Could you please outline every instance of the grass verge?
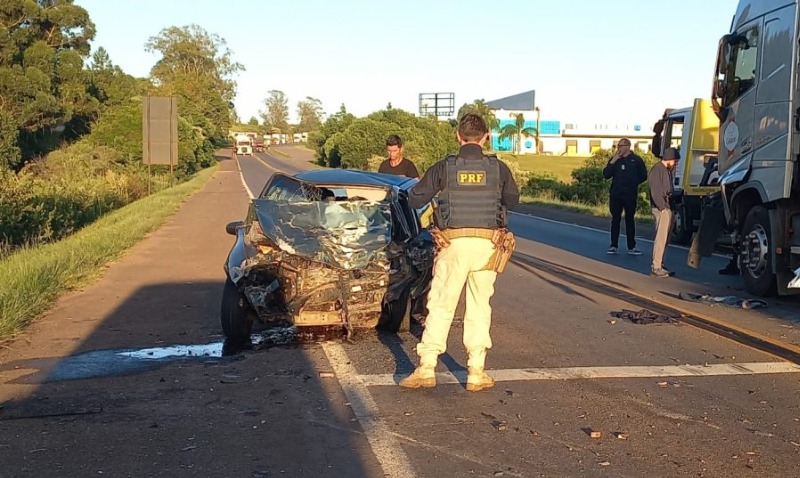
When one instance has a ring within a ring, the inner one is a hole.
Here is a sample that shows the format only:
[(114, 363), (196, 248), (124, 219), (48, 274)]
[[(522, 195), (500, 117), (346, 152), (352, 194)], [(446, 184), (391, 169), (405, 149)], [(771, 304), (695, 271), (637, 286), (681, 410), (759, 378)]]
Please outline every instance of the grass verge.
[(559, 181), (567, 183), (572, 182), (571, 172), (585, 164), (587, 157), (555, 156), (524, 154), (517, 155), (508, 153), (498, 153), (499, 157), (516, 162), (520, 169), (537, 174), (555, 176)]
[[(547, 207), (567, 211), (590, 215), (597, 217), (610, 218), (610, 213), (607, 204), (599, 205), (593, 205), (576, 202), (566, 202), (555, 199), (544, 197), (538, 197), (523, 195), (520, 199), (520, 203)], [(654, 224), (653, 215), (637, 213), (635, 217), (637, 222), (649, 224)]]
[(87, 284), (99, 277), (105, 265), (117, 258), (146, 235), (156, 229), (172, 215), (189, 196), (204, 186), (219, 167), (212, 167), (199, 172), (190, 180), (147, 197), (112, 212), (60, 242), (22, 249), (0, 261), (0, 342), (7, 341), (33, 322), (35, 318), (50, 308), (61, 295), (70, 290)]

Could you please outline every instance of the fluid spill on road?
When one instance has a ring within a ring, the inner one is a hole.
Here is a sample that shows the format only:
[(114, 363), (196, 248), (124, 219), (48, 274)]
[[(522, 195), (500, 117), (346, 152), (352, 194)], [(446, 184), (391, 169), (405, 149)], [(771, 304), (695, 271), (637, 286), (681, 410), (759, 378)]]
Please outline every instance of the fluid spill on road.
[(97, 350), (62, 358), (46, 358), (22, 360), (4, 364), (0, 371), (7, 371), (21, 369), (34, 369), (34, 372), (5, 383), (31, 384), (50, 383), (70, 380), (127, 375), (153, 369), (175, 361), (199, 360), (215, 362), (244, 351), (256, 351), (268, 349), (273, 347), (331, 339), (342, 335), (341, 331), (304, 328), (300, 331), (295, 327), (272, 327), (249, 337), (251, 341), (234, 343), (229, 341), (194, 345), (177, 345), (136, 349)]

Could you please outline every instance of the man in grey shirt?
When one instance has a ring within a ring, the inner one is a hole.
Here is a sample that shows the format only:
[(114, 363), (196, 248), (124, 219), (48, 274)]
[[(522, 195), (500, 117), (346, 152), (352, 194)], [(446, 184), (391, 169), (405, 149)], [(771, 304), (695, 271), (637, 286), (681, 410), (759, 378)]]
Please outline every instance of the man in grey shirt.
[(680, 154), (676, 148), (667, 148), (664, 152), (661, 160), (652, 167), (648, 177), (648, 184), (650, 191), (651, 212), (655, 220), (656, 232), (653, 244), (653, 250), (651, 270), (651, 276), (665, 278), (674, 274), (664, 268), (663, 259), (668, 240), (673, 218), (669, 200), (673, 192), (673, 172), (677, 163), (680, 158)]

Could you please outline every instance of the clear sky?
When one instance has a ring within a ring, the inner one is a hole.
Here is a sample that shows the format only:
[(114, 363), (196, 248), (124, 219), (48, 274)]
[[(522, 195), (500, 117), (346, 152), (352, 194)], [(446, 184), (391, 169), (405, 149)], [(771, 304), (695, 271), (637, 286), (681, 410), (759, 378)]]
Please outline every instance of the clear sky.
[(709, 96), (718, 40), (729, 28), (738, 0), (508, 0), (501, 2), (466, 0), (406, 0), (401, 3), (377, 0), (224, 0), (76, 0), (90, 15), (98, 30), (92, 47), (106, 47), (113, 62), (134, 76), (146, 76), (158, 57), (144, 51), (143, 44), (163, 28), (196, 24), (226, 40), (234, 58), (247, 69), (237, 76), (236, 111), (244, 121), (257, 115), (269, 90), (281, 90), (288, 96), (291, 121), (295, 116), (297, 102), (308, 96), (320, 99), (327, 114), (336, 112), (343, 103), (350, 112), (360, 117), (391, 105), (417, 113), (419, 93), (454, 92), (457, 108), (476, 99), (492, 100), (534, 89), (542, 119), (580, 124), (652, 124), (666, 108), (688, 106), (694, 98)]

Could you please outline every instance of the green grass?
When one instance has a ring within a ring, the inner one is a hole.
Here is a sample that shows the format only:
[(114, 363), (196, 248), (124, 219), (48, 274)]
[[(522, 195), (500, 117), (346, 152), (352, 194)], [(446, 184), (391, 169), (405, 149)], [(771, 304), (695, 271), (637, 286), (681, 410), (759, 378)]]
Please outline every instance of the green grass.
[[(538, 197), (524, 195), (520, 197), (520, 203), (541, 206), (589, 215), (597, 217), (610, 218), (610, 214), (608, 204), (595, 205), (576, 202), (565, 202), (551, 197), (543, 196)], [(651, 214), (644, 214), (638, 211), (635, 216), (637, 221), (642, 223), (651, 224), (654, 220)]]
[(587, 157), (522, 154), (518, 155), (507, 153), (498, 153), (498, 156), (504, 159), (510, 159), (516, 162), (522, 170), (540, 174), (552, 174), (559, 180), (563, 182), (568, 183), (572, 181), (571, 172), (575, 169), (583, 165)]
[(188, 196), (199, 190), (213, 175), (218, 167), (212, 167), (199, 172), (190, 180), (142, 199), (110, 213), (64, 240), (54, 243), (21, 249), (0, 261), (0, 341), (4, 341), (19, 333), (38, 316), (50, 308), (63, 293), (91, 282), (101, 275), (104, 266), (121, 255), (129, 248), (158, 227), (181, 206)]

